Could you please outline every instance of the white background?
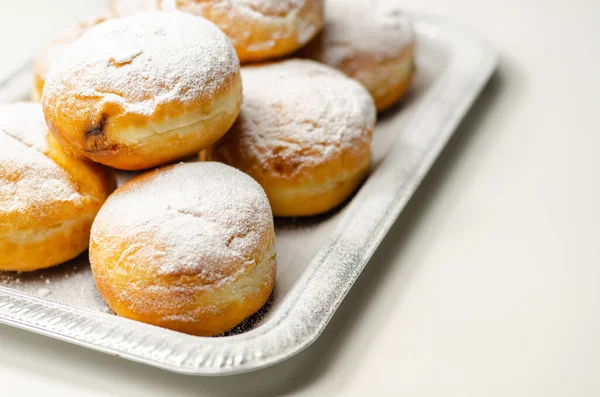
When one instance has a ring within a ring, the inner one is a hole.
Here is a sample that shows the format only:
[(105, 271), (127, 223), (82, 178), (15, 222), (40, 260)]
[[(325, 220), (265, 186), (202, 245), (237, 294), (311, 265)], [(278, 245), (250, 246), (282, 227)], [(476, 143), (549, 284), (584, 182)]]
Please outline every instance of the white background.
[[(444, 15), (480, 33), (501, 51), (501, 68), (343, 304), (324, 334), (311, 348), (283, 364), (256, 373), (224, 378), (193, 378), (168, 373), (0, 325), (0, 394), (58, 396), (269, 396), (273, 395), (416, 396), (600, 396), (600, 163), (600, 0), (405, 0), (409, 8)], [(43, 42), (103, 2), (98, 1), (64, 0), (0, 1), (0, 76), (6, 75), (34, 53)]]

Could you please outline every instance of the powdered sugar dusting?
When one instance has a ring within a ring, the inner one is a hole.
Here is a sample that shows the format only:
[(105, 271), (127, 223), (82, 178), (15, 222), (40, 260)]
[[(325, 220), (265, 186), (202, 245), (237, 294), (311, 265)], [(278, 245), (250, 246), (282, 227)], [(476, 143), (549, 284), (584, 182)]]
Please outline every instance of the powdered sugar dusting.
[(323, 46), (320, 60), (331, 65), (338, 65), (356, 54), (367, 54), (376, 61), (380, 61), (389, 57), (396, 57), (413, 44), (415, 36), (410, 20), (401, 9), (401, 5), (398, 1), (375, 0), (371, 1), (357, 0), (327, 0), (325, 4), (326, 24), (323, 34)]
[(49, 202), (81, 200), (81, 197), (65, 171), (45, 155), (47, 148), (47, 143), (46, 139), (48, 131), (45, 125), (42, 110), (40, 104), (22, 103), (0, 106), (0, 220), (4, 214), (20, 213), (24, 216), (45, 216), (35, 210), (41, 208)]
[[(206, 2), (201, 2), (185, 0), (178, 0), (178, 6), (180, 10), (209, 18), (213, 15), (219, 16), (215, 20), (219, 25), (229, 36), (235, 46), (241, 46), (252, 51), (258, 51), (275, 46), (276, 41), (296, 36), (298, 42), (303, 45), (315, 35), (317, 27), (312, 24), (303, 23), (300, 14), (306, 6), (306, 0), (222, 0)], [(255, 32), (254, 29), (273, 30), (272, 37), (267, 37), (261, 32)], [(252, 25), (259, 25), (253, 29)]]
[(27, 102), (21, 102), (12, 104), (4, 104), (0, 105), (0, 131), (12, 137), (18, 141), (41, 152), (45, 152), (48, 148), (47, 138), (48, 128), (43, 117), (41, 106), (39, 104)]
[(265, 39), (259, 35), (255, 36), (262, 38), (250, 40), (252, 48), (272, 47), (276, 40), (296, 35), (299, 43), (304, 44), (310, 40), (316, 34), (317, 26), (300, 20), (299, 15), (307, 6), (307, 0), (216, 0), (208, 1), (186, 0), (113, 0), (113, 8), (116, 15), (125, 16), (149, 10), (158, 10), (169, 11), (178, 10), (211, 19), (216, 23), (228, 34), (235, 45), (241, 45), (240, 41), (246, 41), (254, 34), (245, 22), (234, 16), (238, 15), (248, 21), (265, 27), (275, 21), (285, 28), (279, 28), (272, 38)]
[(376, 117), (374, 105), (371, 96), (358, 82), (327, 66), (305, 60), (290, 60), (264, 66), (246, 67), (241, 70), (244, 83), (244, 100), (240, 116), (231, 133), (225, 136), (224, 140), (235, 140), (241, 152), (248, 153), (258, 161), (269, 162), (275, 157), (295, 165), (295, 172), (320, 164), (328, 158), (338, 155), (344, 150), (363, 147), (371, 141), (370, 131), (374, 128)]
[(44, 93), (60, 106), (65, 102), (76, 108), (79, 98), (101, 98), (101, 105), (110, 103), (121, 106), (125, 112), (149, 116), (153, 114), (157, 106), (174, 101), (179, 101), (186, 104), (201, 98), (209, 99), (230, 80), (239, 69), (239, 61), (233, 48), (226, 37), (216, 26), (205, 19), (178, 12), (148, 12), (125, 18), (110, 20), (89, 30), (71, 46), (68, 54), (53, 66), (49, 74)]
[(119, 241), (127, 240), (132, 242), (129, 252), (123, 253), (123, 258), (140, 250), (148, 261), (144, 266), (151, 266), (159, 275), (180, 274), (192, 274), (201, 277), (206, 284), (213, 284), (243, 272), (246, 266), (254, 266), (256, 254), (266, 246), (267, 238), (273, 231), (272, 213), (266, 195), (260, 186), (248, 176), (230, 167), (216, 163), (184, 163), (156, 172), (149, 178), (131, 181), (112, 195), (98, 215), (92, 229), (92, 239), (103, 246), (103, 250), (111, 250), (111, 242), (117, 235)]

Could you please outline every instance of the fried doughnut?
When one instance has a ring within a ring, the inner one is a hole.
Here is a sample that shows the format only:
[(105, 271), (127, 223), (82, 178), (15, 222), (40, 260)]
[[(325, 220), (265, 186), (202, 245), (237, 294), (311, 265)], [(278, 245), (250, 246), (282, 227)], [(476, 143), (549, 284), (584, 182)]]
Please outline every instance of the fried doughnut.
[(64, 55), (71, 44), (90, 28), (105, 21), (107, 17), (98, 17), (81, 23), (75, 27), (64, 33), (52, 42), (44, 47), (34, 62), (34, 81), (32, 93), (32, 100), (40, 103), (46, 78), (51, 65), (58, 59)]
[(235, 47), (241, 62), (245, 63), (272, 59), (290, 54), (307, 44), (321, 29), (323, 25), (323, 0), (214, 0), (210, 1), (194, 0), (112, 0), (112, 11), (119, 16), (130, 15), (137, 12), (151, 10), (178, 10), (207, 18), (219, 26), (231, 40)]
[(324, 31), (303, 51), (302, 55), (327, 64), (336, 68), (359, 81), (369, 90), (375, 101), (378, 111), (383, 111), (399, 101), (407, 93), (415, 71), (414, 60), (415, 34), (411, 22), (395, 1), (376, 0), (372, 1), (356, 0), (327, 0), (325, 8), (326, 19)]
[(67, 156), (45, 126), (41, 105), (32, 103), (0, 104), (0, 270), (17, 271), (32, 271), (53, 266), (74, 258), (87, 249), (92, 221), (106, 198), (114, 186), (114, 176), (103, 167)]
[(207, 152), (203, 153), (204, 157), (229, 164), (249, 174), (263, 186), (276, 216), (308, 216), (326, 212), (343, 202), (359, 185), (368, 173), (370, 158), (370, 144), (376, 118), (376, 112), (371, 96), (358, 82), (327, 66), (308, 60), (289, 60), (267, 65), (241, 68), (244, 82), (244, 100), (240, 116), (230, 132)]
[(267, 301), (274, 287), (276, 271), (273, 218), (266, 195), (261, 187), (248, 176), (221, 163), (197, 163), (178, 164), (138, 176), (118, 189), (106, 202), (93, 224), (90, 242), (90, 262), (98, 290), (113, 310), (120, 316), (194, 335), (207, 336), (219, 334), (229, 330), (260, 309)]
[(238, 59), (227, 37), (213, 24), (205, 19), (180, 12), (148, 12), (125, 18), (109, 20), (88, 30), (71, 46), (68, 55), (52, 66), (44, 89), (43, 104), (46, 119), (51, 131), (67, 151), (78, 157), (87, 158), (122, 170), (139, 170), (167, 163), (196, 153), (203, 148), (210, 146), (228, 130), (238, 115), (242, 97), (242, 90)]

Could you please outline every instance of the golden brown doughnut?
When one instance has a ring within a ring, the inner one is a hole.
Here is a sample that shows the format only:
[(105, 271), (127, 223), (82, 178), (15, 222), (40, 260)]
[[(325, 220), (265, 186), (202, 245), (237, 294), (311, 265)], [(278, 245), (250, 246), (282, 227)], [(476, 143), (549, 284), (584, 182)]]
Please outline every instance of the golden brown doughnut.
[(87, 249), (92, 221), (106, 198), (114, 186), (114, 175), (101, 166), (72, 158), (63, 151), (46, 127), (40, 105), (31, 103), (0, 104), (0, 270), (19, 271), (31, 271), (56, 265), (76, 257)]
[(202, 0), (112, 0), (112, 10), (115, 15), (122, 16), (130, 15), (141, 11), (156, 10), (178, 10), (207, 18), (220, 27), (232, 41), (242, 63), (262, 61), (287, 55), (292, 53), (305, 45), (320, 31), (323, 25), (323, 0), (214, 0), (210, 1)]
[(93, 224), (90, 242), (90, 260), (98, 291), (117, 314), (128, 318), (194, 335), (209, 336), (228, 331), (261, 308), (266, 302), (274, 287), (276, 271), (273, 218), (266, 195), (261, 187), (248, 176), (224, 164), (195, 162), (175, 165), (138, 176), (121, 187), (108, 199)]
[(336, 68), (361, 82), (372, 94), (379, 112), (388, 108), (400, 100), (409, 89), (415, 70), (414, 62), (415, 34), (411, 22), (401, 9), (397, 2), (382, 0), (367, 1), (361, 0), (327, 0), (325, 8), (326, 21), (324, 31), (302, 51), (302, 55), (327, 64)]
[(32, 93), (32, 100), (36, 102), (40, 102), (42, 97), (43, 89), (47, 75), (51, 65), (59, 58), (64, 55), (70, 45), (91, 27), (96, 25), (105, 21), (107, 17), (98, 17), (81, 23), (75, 27), (64, 33), (52, 42), (45, 46), (40, 52), (34, 63), (34, 81)]
[(50, 129), (60, 143), (72, 154), (124, 170), (139, 170), (167, 163), (193, 154), (215, 142), (229, 129), (238, 115), (242, 97), (242, 90), (238, 58), (227, 37), (213, 24), (202, 18), (179, 12), (151, 12), (107, 21), (90, 29), (71, 46), (68, 55), (52, 66), (44, 89), (43, 104), (45, 115)]
[(288, 60), (267, 65), (241, 68), (244, 85), (244, 100), (240, 116), (230, 132), (202, 156), (229, 164), (249, 174), (263, 186), (276, 216), (307, 216), (326, 212), (343, 202), (359, 185), (368, 173), (370, 157), (370, 144), (377, 114), (369, 93), (359, 83), (330, 67), (308, 60)]

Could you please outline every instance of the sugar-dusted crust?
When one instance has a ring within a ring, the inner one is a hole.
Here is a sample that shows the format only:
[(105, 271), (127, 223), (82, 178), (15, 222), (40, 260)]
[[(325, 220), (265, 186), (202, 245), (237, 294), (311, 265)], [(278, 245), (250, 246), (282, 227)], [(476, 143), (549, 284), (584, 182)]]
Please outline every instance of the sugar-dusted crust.
[(276, 267), (273, 220), (267, 197), (259, 185), (248, 176), (226, 165), (215, 163), (188, 163), (163, 168), (137, 177), (119, 188), (109, 199), (94, 222), (90, 242), (90, 261), (98, 290), (114, 311), (125, 317), (195, 335), (210, 336), (229, 330), (262, 307), (272, 292), (275, 281)]
[(316, 36), (323, 26), (324, 0), (215, 0), (211, 1), (189, 0), (112, 0), (112, 10), (114, 14), (122, 16), (153, 9), (160, 10), (169, 10), (176, 9), (209, 19), (221, 28), (232, 41), (242, 63), (262, 61), (284, 56), (292, 53), (305, 45)]
[(305, 60), (289, 60), (273, 64), (243, 68), (242, 73), (245, 86), (245, 97), (240, 116), (229, 133), (208, 151), (201, 154), (206, 158), (227, 163), (249, 174), (264, 187), (276, 216), (308, 216), (328, 211), (346, 199), (362, 181), (368, 172), (371, 148), (370, 144), (376, 118), (374, 104), (369, 94), (360, 84), (328, 66)]
[(75, 159), (66, 154), (46, 129), (40, 105), (28, 103), (0, 105), (0, 270), (31, 271), (56, 265), (75, 257), (87, 249), (92, 221), (106, 198), (114, 188), (115, 182), (113, 174), (102, 166)]
[(414, 54), (415, 48), (415, 34), (410, 20), (396, 2), (377, 0), (370, 2), (359, 0), (328, 0), (326, 4), (326, 19), (324, 31), (303, 50), (301, 55), (327, 64), (341, 70), (347, 75), (360, 81), (369, 91), (373, 97), (379, 112), (389, 108), (404, 96), (409, 88), (415, 72)]
[(139, 170), (167, 163), (193, 154), (215, 142), (229, 129), (238, 114), (242, 96), (242, 89), (237, 56), (226, 36), (213, 24), (201, 18), (178, 12), (153, 12), (108, 21), (89, 30), (71, 48), (69, 55), (52, 68), (44, 91), (43, 105), (47, 123), (55, 137), (71, 154), (125, 170)]

